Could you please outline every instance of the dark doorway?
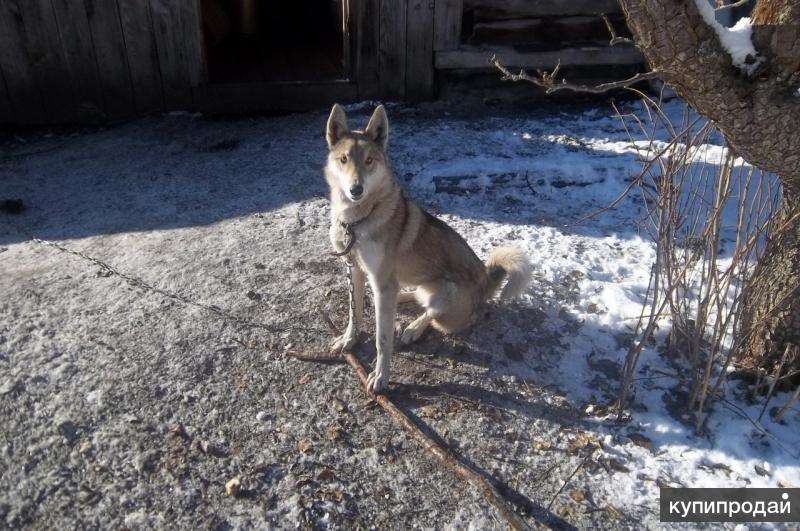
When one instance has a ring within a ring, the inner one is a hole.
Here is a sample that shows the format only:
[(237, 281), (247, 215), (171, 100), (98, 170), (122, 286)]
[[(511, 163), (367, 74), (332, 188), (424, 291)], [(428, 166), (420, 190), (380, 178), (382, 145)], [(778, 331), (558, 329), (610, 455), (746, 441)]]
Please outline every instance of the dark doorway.
[(345, 27), (347, 0), (202, 0), (209, 82), (213, 83), (326, 81), (341, 80), (349, 77), (346, 40), (347, 32)]

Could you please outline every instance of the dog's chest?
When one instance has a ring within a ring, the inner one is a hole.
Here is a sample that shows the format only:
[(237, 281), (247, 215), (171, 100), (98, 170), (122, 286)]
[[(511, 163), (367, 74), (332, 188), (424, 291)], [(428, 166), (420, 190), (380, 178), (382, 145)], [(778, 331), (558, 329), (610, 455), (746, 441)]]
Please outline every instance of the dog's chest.
[(385, 254), (383, 247), (377, 242), (370, 238), (363, 237), (356, 239), (356, 255), (362, 269), (371, 276), (375, 276), (380, 269)]

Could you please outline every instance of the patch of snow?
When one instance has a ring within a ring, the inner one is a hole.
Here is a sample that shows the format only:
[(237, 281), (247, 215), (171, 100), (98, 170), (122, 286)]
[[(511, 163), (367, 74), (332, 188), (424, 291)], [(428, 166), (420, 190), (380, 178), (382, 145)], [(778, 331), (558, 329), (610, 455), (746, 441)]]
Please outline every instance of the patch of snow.
[(732, 28), (726, 28), (716, 20), (715, 11), (711, 4), (706, 0), (694, 0), (697, 7), (703, 19), (717, 34), (723, 47), (731, 57), (733, 65), (751, 76), (764, 60), (755, 49), (752, 42), (752, 26), (750, 17), (742, 17)]

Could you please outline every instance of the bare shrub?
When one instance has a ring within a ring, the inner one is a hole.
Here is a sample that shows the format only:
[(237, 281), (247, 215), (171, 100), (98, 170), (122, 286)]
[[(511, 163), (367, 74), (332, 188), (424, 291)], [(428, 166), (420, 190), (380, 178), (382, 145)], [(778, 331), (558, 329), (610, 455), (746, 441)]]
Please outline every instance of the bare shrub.
[[(621, 417), (629, 399), (638, 362), (645, 347), (664, 324), (670, 327), (664, 353), (678, 371), (677, 377), (689, 397), (685, 407), (694, 418), (695, 432), (703, 432), (709, 408), (715, 399), (723, 397), (722, 389), (746, 335), (740, 319), (740, 309), (747, 292), (750, 274), (761, 253), (780, 201), (779, 181), (737, 158), (732, 149), (713, 147), (711, 140), (719, 134), (710, 122), (697, 118), (687, 109), (680, 124), (674, 124), (663, 111), (659, 101), (640, 93), (645, 115), (643, 119), (634, 114), (618, 114), (626, 128), (631, 144), (643, 160), (643, 167), (631, 190), (640, 197), (644, 214), (639, 227), (656, 241), (656, 261), (652, 269), (646, 300), (635, 329), (636, 338), (626, 356), (617, 408)], [(769, 381), (774, 384), (790, 365), (786, 363), (777, 368)], [(775, 390), (772, 384), (764, 405)], [(646, 139), (635, 141), (633, 132)]]

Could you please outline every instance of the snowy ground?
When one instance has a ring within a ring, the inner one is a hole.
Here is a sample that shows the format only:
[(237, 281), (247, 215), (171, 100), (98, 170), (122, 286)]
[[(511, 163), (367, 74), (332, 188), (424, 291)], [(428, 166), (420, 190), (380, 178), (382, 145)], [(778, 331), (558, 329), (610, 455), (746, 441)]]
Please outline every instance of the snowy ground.
[[(329, 340), (314, 308), (325, 307), (339, 324), (347, 318), (342, 266), (328, 255), (328, 208), (322, 176), (326, 111), (299, 115), (218, 121), (187, 115), (153, 117), (105, 130), (7, 135), (0, 145), (0, 199), (22, 199), (28, 208), (21, 215), (0, 214), (0, 521), (11, 527), (62, 528), (263, 528), (267, 527), (504, 528), (480, 495), (441, 469), (364, 396), (347, 366), (308, 364), (284, 357), (286, 348), (318, 350)], [(798, 411), (791, 411), (782, 424), (753, 425), (761, 406), (747, 401), (743, 383), (729, 383), (726, 404), (714, 408), (711, 436), (699, 438), (672, 411), (675, 369), (650, 349), (642, 355), (632, 420), (624, 426), (594, 414), (614, 399), (624, 355), (647, 288), (655, 247), (636, 225), (642, 214), (635, 199), (627, 199), (588, 223), (568, 225), (613, 200), (641, 166), (610, 106), (554, 106), (519, 111), (439, 103), (417, 108), (390, 107), (390, 148), (397, 176), (411, 197), (455, 227), (482, 257), (501, 242), (521, 246), (535, 262), (536, 278), (521, 302), (488, 308), (480, 324), (460, 339), (431, 334), (394, 358), (390, 394), (434, 429), (475, 467), (501, 481), (530, 522), (560, 528), (658, 528), (658, 486), (800, 486)], [(196, 305), (129, 282), (89, 260), (32, 242), (32, 236), (60, 243)], [(225, 495), (225, 482), (240, 476), (243, 490), (237, 498)], [(351, 106), (351, 124), (366, 120), (370, 107)], [(416, 310), (404, 307), (399, 320), (408, 323)], [(666, 108), (677, 117), (683, 110), (677, 100)], [(228, 318), (205, 308), (221, 308)]]

